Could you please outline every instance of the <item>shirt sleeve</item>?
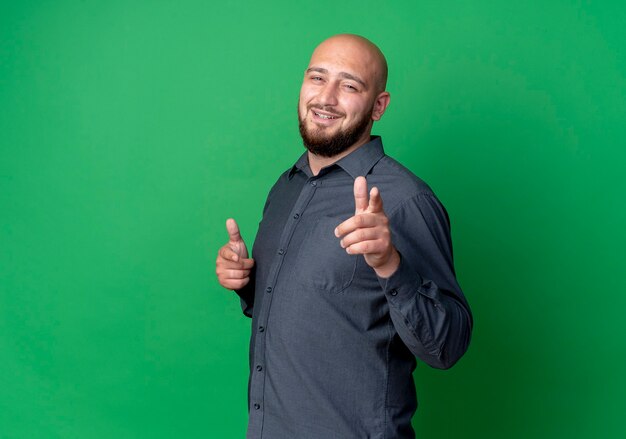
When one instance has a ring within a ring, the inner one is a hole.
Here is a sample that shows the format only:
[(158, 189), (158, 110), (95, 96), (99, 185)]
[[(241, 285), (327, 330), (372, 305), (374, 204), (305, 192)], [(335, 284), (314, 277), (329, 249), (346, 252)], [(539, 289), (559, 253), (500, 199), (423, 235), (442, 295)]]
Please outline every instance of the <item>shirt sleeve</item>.
[(393, 242), (401, 257), (400, 266), (393, 275), (379, 280), (389, 304), (391, 319), (398, 334), (408, 348), (415, 356), (435, 368), (446, 369), (455, 364), (465, 352), (469, 344), (473, 323), (470, 309), (455, 276), (452, 257), (452, 250), (448, 217), (444, 208), (433, 194), (423, 193), (408, 199), (389, 213)]
[[(241, 308), (244, 315), (251, 318), (253, 314), (254, 302), (255, 296), (256, 274), (257, 267), (256, 262), (252, 269), (250, 275), (250, 281), (242, 288), (234, 292), (239, 296)], [(269, 192), (264, 205), (263, 212), (264, 217), (270, 203), (273, 195), (281, 180), (287, 176), (289, 171), (285, 171), (278, 179)], [(254, 243), (251, 249), (253, 254)]]
[(240, 300), (240, 304), (244, 315), (250, 318), (252, 317), (254, 301), (254, 294), (255, 274), (256, 270), (253, 268), (250, 275), (250, 281), (242, 288), (234, 292), (239, 296)]

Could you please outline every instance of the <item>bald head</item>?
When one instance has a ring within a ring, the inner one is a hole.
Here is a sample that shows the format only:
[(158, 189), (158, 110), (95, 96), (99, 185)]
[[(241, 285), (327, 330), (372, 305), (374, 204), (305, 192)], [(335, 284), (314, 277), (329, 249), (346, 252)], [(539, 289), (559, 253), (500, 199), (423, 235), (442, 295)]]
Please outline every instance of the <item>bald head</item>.
[(373, 87), (376, 93), (384, 91), (386, 87), (388, 69), (386, 60), (380, 49), (373, 43), (367, 39), (361, 36), (352, 34), (338, 34), (327, 39), (318, 45), (314, 51), (311, 58), (310, 66), (321, 60), (325, 60), (332, 56), (337, 60), (356, 67), (369, 77), (361, 78), (368, 83), (367, 85)]
[(387, 64), (381, 51), (370, 41), (357, 35), (341, 34), (327, 39), (317, 46), (313, 53), (303, 78), (298, 105), (300, 129), (304, 144), (314, 157), (323, 157), (335, 160), (366, 143), (370, 140), (370, 134), (374, 122), (380, 120), (390, 102), (390, 94), (385, 91), (387, 75)]

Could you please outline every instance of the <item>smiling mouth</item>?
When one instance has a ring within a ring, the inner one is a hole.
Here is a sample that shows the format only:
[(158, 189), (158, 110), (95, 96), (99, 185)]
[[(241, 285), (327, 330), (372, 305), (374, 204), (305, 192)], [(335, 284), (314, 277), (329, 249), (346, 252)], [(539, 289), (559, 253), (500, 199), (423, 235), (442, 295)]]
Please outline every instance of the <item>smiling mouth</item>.
[(329, 120), (336, 119), (340, 117), (339, 115), (325, 114), (312, 110), (315, 116), (316, 116), (322, 119)]

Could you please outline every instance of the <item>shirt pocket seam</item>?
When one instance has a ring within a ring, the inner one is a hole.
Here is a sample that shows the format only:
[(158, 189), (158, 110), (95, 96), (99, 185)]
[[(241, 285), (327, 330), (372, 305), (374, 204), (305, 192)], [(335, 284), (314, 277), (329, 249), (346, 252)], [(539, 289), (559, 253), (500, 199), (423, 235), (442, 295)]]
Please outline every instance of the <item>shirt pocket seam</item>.
[[(329, 247), (325, 245), (321, 256), (325, 258), (324, 264), (319, 266), (324, 268), (322, 272), (313, 272), (305, 271), (304, 275), (317, 276), (325, 276), (332, 288), (323, 286), (323, 282), (319, 279), (310, 279), (303, 283), (309, 286), (316, 291), (331, 294), (339, 294), (343, 292), (352, 285), (357, 269), (358, 255), (348, 255), (343, 248), (340, 248), (339, 239), (334, 236), (333, 232), (334, 228), (344, 220), (342, 218), (325, 216), (318, 219), (311, 227), (304, 237), (303, 243), (298, 252), (298, 259), (308, 259), (302, 257), (303, 253), (309, 245), (315, 245), (315, 241), (330, 241), (334, 239), (338, 248), (337, 252), (328, 254)], [(330, 271), (328, 268), (328, 259), (343, 257), (338, 255), (343, 251), (346, 257), (353, 259), (349, 265), (351, 273), (339, 286), (336, 279), (328, 279), (328, 272), (335, 271), (337, 267), (331, 263)], [(332, 239), (327, 239), (326, 235), (330, 235)], [(310, 270), (311, 263), (307, 264)], [(299, 260), (299, 264), (304, 263)]]

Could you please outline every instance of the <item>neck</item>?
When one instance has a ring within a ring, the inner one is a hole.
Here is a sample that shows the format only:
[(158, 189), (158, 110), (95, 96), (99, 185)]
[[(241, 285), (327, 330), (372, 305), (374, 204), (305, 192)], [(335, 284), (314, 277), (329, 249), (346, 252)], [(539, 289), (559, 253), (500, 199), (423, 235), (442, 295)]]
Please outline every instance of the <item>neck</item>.
[(308, 160), (310, 169), (313, 175), (317, 176), (321, 169), (331, 165), (349, 154), (370, 141), (371, 137), (369, 133), (366, 136), (339, 154), (331, 157), (325, 157), (313, 154), (309, 150), (308, 155)]

